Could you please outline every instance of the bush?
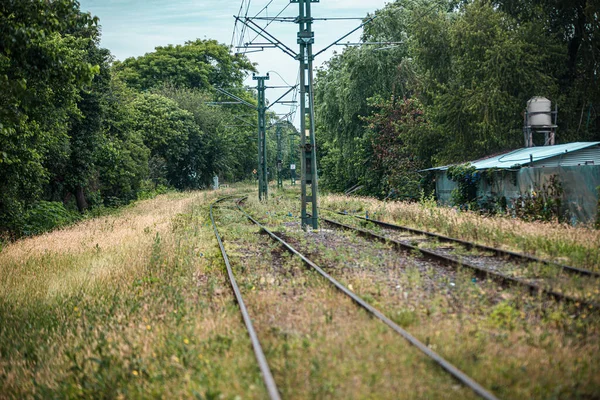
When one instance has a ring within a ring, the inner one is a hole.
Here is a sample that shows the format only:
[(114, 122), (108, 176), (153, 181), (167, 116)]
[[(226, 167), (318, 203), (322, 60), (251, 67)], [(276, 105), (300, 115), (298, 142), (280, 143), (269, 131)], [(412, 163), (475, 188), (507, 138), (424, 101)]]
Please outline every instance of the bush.
[(74, 211), (67, 210), (61, 202), (38, 201), (32, 205), (30, 209), (26, 213), (23, 220), (23, 225), (20, 233), (25, 236), (37, 235), (61, 227), (71, 224), (81, 219), (81, 215)]
[(450, 201), (452, 205), (461, 207), (465, 206), (470, 209), (477, 209), (477, 190), (480, 174), (476, 171), (475, 167), (467, 163), (449, 167), (447, 174), (448, 178), (457, 183), (458, 187), (452, 191)]
[(173, 190), (162, 184), (155, 184), (150, 180), (146, 180), (142, 182), (142, 183), (137, 195), (137, 200), (144, 200), (151, 199), (159, 195), (164, 194), (172, 190)]
[(536, 188), (529, 192), (522, 195), (514, 201), (514, 211), (516, 216), (527, 221), (552, 221), (561, 219), (561, 212), (563, 189), (557, 175), (552, 175), (548, 184), (544, 184), (541, 188)]

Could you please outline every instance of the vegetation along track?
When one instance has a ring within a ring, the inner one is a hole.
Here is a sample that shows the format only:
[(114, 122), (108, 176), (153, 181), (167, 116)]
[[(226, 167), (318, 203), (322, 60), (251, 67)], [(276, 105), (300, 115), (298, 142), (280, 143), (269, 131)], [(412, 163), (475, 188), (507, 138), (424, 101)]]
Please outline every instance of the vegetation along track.
[(218, 231), (213, 212), (214, 206), (231, 198), (232, 197), (226, 197), (218, 200), (210, 206), (210, 217), (215, 235), (219, 245), (227, 270), (228, 276), (243, 318), (245, 324), (249, 334), (255, 355), (261, 371), (265, 385), (271, 399), (276, 400), (281, 399), (271, 371), (268, 364), (251, 319), (245, 304), (240, 290), (237, 283), (226, 252), (220, 235)]
[[(253, 223), (266, 233), (275, 241), (282, 245), (286, 250), (300, 258), (305, 264), (313, 269), (345, 295), (352, 299), (354, 303), (384, 323), (446, 371), (463, 385), (471, 390), (480, 397), (486, 399), (497, 399), (494, 395), (445, 359), (387, 317), (381, 312), (331, 276), (315, 263), (299, 252), (287, 242), (275, 234), (247, 213), (240, 205), (242, 198), (237, 203), (238, 209)], [(217, 229), (212, 209), (216, 205), (232, 198), (228, 197), (219, 200), (211, 206), (211, 218), (216, 236), (224, 259), (226, 264), (230, 280), (251, 338), (255, 353), (271, 398), (280, 398), (265, 357), (250, 318), (230, 265), (228, 257)]]
[[(597, 280), (600, 274), (594, 272), (559, 264), (527, 255), (486, 246), (425, 231), (415, 229), (375, 220), (366, 217), (350, 215), (364, 223), (372, 223), (384, 230), (380, 233), (360, 228), (327, 218), (321, 219), (334, 227), (353, 231), (365, 237), (389, 243), (400, 250), (417, 251), (425, 257), (455, 267), (463, 267), (471, 269), (480, 277), (492, 277), (498, 279), (506, 284), (516, 284), (527, 288), (533, 294), (542, 293), (559, 301), (565, 301), (582, 306), (590, 310), (598, 311), (600, 306), (596, 301), (586, 297), (591, 297), (591, 292), (585, 289), (596, 287)], [(515, 276), (527, 269), (522, 267), (524, 263), (535, 267), (531, 273), (534, 277), (519, 278)], [(468, 251), (476, 251), (476, 254), (457, 254), (456, 249), (461, 248)], [(452, 243), (455, 247), (444, 247), (436, 246), (438, 242)], [(325, 210), (339, 215), (350, 216), (346, 212)], [(397, 236), (397, 231), (407, 232), (410, 236)], [(540, 266), (545, 267), (541, 274), (539, 270)], [(515, 265), (510, 261), (516, 261), (522, 263)]]

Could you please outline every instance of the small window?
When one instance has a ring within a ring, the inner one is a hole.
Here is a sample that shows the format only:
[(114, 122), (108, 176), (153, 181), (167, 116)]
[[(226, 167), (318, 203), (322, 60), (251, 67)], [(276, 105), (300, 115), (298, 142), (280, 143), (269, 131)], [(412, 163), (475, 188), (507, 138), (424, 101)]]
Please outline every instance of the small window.
[(593, 161), (585, 161), (585, 165), (593, 165), (596, 163)]

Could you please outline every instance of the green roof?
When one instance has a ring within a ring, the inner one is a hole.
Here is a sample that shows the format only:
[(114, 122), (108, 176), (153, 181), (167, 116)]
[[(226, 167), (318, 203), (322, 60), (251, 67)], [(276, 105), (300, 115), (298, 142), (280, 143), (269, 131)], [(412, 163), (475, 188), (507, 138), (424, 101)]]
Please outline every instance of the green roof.
[[(473, 166), (478, 170), (493, 169), (508, 169), (519, 168), (522, 166), (556, 157), (594, 147), (600, 145), (600, 142), (576, 142), (572, 143), (558, 145), (523, 148), (487, 158), (469, 162)], [(423, 170), (426, 171), (443, 171), (448, 169), (452, 165), (447, 165)], [(597, 155), (600, 156), (600, 147)]]

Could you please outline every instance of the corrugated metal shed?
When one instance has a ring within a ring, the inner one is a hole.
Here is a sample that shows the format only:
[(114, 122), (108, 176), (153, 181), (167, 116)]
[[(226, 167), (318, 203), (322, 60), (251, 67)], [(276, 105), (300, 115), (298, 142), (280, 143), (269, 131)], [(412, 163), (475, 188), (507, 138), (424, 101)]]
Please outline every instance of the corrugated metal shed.
[[(478, 170), (493, 169), (517, 169), (523, 166), (544, 167), (570, 166), (585, 165), (600, 165), (600, 142), (576, 142), (574, 143), (550, 146), (523, 148), (499, 155), (475, 161), (469, 163)], [(446, 171), (451, 166), (443, 166), (441, 167), (431, 168), (423, 171)]]

